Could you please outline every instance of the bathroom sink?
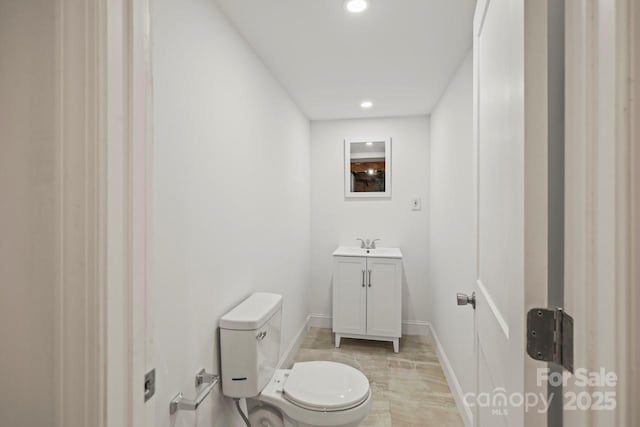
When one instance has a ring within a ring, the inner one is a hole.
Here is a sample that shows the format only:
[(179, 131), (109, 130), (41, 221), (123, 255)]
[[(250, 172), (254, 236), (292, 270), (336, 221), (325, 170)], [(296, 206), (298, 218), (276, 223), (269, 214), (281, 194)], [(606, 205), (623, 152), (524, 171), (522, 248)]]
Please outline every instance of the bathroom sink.
[(333, 253), (333, 256), (355, 256), (353, 257), (367, 256), (366, 249), (365, 249), (357, 247), (352, 247), (340, 246), (342, 247), (338, 247)]
[(358, 247), (353, 247), (341, 246), (334, 251), (332, 255), (335, 256), (360, 257), (365, 256), (369, 257), (388, 258), (402, 258), (402, 254), (399, 248), (387, 248), (383, 247), (374, 249), (366, 249)]

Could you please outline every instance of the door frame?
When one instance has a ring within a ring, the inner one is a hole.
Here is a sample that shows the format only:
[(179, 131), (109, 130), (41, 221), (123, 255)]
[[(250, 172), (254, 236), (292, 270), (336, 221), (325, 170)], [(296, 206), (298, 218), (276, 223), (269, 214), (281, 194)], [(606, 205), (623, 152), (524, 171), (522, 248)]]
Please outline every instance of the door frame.
[(55, 104), (56, 140), (56, 258), (57, 270), (55, 298), (55, 359), (52, 365), (56, 388), (54, 425), (61, 427), (153, 426), (153, 400), (144, 405), (143, 380), (151, 355), (148, 339), (151, 326), (147, 309), (150, 296), (149, 276), (151, 210), (151, 89), (149, 0), (56, 0), (54, 17), (56, 24)]
[[(639, 108), (640, 90), (637, 83), (640, 69), (640, 32), (633, 23), (640, 19), (640, 8), (634, 0), (566, 0), (566, 111), (565, 210), (566, 214), (565, 243), (565, 308), (574, 318), (575, 366), (595, 370), (602, 366), (616, 372), (620, 380), (616, 386), (617, 407), (612, 411), (564, 411), (564, 425), (570, 427), (585, 426), (640, 425), (640, 409), (632, 403), (640, 391), (637, 363), (640, 356), (640, 339), (634, 329), (640, 318), (635, 308), (640, 301), (640, 245), (640, 148), (638, 124), (640, 120)], [(570, 384), (566, 389), (571, 392), (596, 391), (590, 388), (577, 389)]]
[[(630, 282), (628, 304), (631, 325), (640, 325), (640, 314), (636, 308), (640, 306), (640, 28), (636, 25), (629, 25), (630, 37), (630, 44), (629, 49), (631, 57), (630, 66), (631, 77), (630, 82), (631, 90), (630, 113), (630, 154), (631, 184), (630, 188), (631, 208), (631, 225), (630, 234), (631, 238), (630, 257)], [(627, 392), (629, 396), (640, 396), (640, 372), (636, 363), (635, 368), (629, 369), (629, 374), (631, 379), (630, 386)], [(640, 337), (636, 334), (630, 333), (629, 342), (630, 351), (628, 360), (631, 362), (640, 360)], [(640, 405), (629, 405), (628, 419), (632, 425), (640, 425)], [(640, 4), (632, 1), (630, 5), (631, 9), (628, 16), (631, 22), (640, 23)]]

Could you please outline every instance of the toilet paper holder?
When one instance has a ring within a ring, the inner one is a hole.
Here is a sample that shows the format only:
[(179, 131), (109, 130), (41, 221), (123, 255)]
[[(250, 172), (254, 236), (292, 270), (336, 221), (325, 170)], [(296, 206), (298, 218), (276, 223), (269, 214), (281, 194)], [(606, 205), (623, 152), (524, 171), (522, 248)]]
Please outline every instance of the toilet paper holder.
[(182, 392), (178, 393), (170, 402), (169, 409), (171, 416), (180, 410), (186, 410), (193, 411), (197, 410), (204, 400), (210, 393), (219, 381), (220, 377), (218, 374), (210, 374), (203, 369), (195, 376), (195, 386), (197, 388), (204, 384), (207, 384), (198, 394), (194, 400), (185, 398)]

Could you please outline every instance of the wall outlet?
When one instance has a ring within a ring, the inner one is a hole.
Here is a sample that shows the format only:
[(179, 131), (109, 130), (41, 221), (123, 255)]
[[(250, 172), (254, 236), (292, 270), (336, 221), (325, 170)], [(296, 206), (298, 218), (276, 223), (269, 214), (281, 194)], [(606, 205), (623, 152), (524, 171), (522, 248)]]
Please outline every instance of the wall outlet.
[(417, 211), (421, 210), (421, 199), (417, 197), (415, 197), (411, 199), (411, 208), (413, 211)]

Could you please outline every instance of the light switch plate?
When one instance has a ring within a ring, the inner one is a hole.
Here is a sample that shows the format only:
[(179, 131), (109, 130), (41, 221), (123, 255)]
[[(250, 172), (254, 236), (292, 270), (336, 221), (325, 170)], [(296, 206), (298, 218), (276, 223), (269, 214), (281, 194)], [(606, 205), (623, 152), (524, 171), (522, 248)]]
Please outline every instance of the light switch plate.
[(413, 211), (417, 211), (421, 210), (421, 200), (419, 197), (415, 197), (411, 199), (411, 208)]

